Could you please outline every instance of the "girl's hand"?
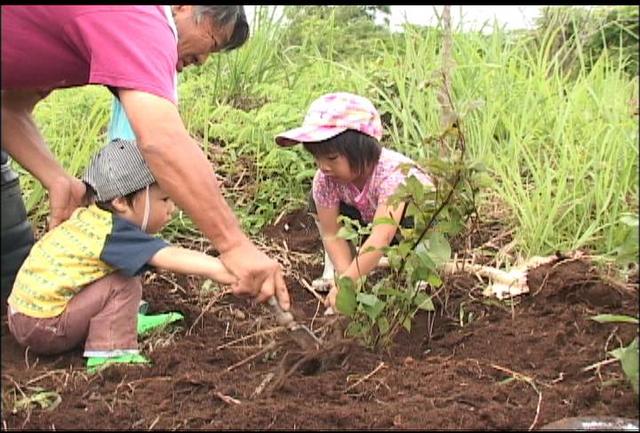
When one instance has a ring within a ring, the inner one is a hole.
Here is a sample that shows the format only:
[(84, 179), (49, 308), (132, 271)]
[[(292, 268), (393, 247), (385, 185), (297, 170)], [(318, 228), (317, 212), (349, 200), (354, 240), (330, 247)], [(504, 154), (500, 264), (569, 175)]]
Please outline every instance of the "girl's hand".
[(335, 282), (335, 280), (331, 280), (331, 287), (329, 292), (325, 299), (324, 303), (327, 308), (331, 307), (333, 311), (337, 311), (336, 308), (336, 300), (338, 292), (338, 288)]

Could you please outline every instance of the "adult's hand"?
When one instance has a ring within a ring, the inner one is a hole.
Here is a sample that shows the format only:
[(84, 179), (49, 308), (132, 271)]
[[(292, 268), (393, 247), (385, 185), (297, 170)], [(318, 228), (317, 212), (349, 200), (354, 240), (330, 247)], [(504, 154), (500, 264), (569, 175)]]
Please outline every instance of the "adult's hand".
[(2, 91), (2, 146), (5, 151), (40, 182), (49, 193), (50, 205), (50, 221), (49, 228), (53, 228), (68, 218), (75, 209), (82, 204), (85, 187), (83, 182), (69, 175), (56, 160), (46, 144), (32, 116), (32, 112), (36, 104), (47, 95), (47, 92), (29, 91)]
[(224, 265), (240, 279), (233, 287), (231, 292), (238, 297), (253, 297), (259, 302), (263, 302), (275, 295), (282, 309), (286, 311), (290, 309), (290, 300), (280, 263), (270, 258), (256, 247), (253, 243), (247, 241), (241, 243), (237, 246), (226, 251), (219, 256)]
[(75, 209), (86, 204), (83, 199), (85, 194), (86, 188), (85, 184), (81, 180), (71, 177), (65, 177), (54, 181), (50, 186), (48, 191), (50, 204), (50, 212), (49, 229), (52, 229), (69, 218)]

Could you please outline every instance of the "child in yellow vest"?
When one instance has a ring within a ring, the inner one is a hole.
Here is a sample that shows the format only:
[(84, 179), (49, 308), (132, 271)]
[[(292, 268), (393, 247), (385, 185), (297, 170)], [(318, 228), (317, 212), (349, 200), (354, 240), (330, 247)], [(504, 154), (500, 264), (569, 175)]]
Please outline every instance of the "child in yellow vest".
[(77, 209), (70, 219), (45, 234), (34, 246), (18, 273), (8, 300), (8, 328), (19, 343), (40, 354), (55, 354), (69, 350), (83, 343), (89, 372), (109, 363), (149, 363), (148, 359), (138, 352), (138, 308), (142, 297), (141, 273), (153, 267), (178, 273), (200, 275), (224, 284), (233, 284), (237, 280), (218, 259), (203, 253), (174, 246), (152, 235), (160, 231), (170, 220), (176, 205), (159, 186), (144, 161), (134, 141), (117, 139), (109, 143), (93, 157), (84, 175), (91, 205)]

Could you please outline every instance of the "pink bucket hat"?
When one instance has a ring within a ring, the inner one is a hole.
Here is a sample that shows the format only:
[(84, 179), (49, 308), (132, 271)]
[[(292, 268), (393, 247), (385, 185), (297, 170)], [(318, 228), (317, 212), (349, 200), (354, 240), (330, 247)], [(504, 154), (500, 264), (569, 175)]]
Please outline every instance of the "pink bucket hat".
[(291, 146), (303, 142), (314, 142), (326, 140), (350, 129), (358, 131), (373, 137), (379, 140), (382, 135), (382, 127), (379, 114), (371, 102), (365, 97), (345, 92), (337, 92), (323, 95), (312, 102), (301, 127), (295, 128), (279, 134), (275, 138), (276, 143), (281, 146)]

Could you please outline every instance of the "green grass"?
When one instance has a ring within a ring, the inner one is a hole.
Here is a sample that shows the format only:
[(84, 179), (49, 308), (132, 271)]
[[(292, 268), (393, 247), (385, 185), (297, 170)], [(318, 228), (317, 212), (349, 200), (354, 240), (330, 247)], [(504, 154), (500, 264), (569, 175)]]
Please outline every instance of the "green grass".
[[(505, 225), (515, 227), (516, 250), (524, 255), (546, 254), (558, 250), (586, 249), (597, 254), (610, 254), (626, 239), (628, 226), (620, 222), (629, 217), (638, 219), (638, 117), (630, 113), (629, 100), (638, 96), (638, 79), (624, 74), (625, 59), (605, 54), (588, 68), (579, 45), (571, 47), (576, 59), (570, 73), (564, 72), (563, 59), (553, 54), (553, 30), (537, 44), (495, 27), (493, 34), (454, 33), (452, 82), (453, 104), (460, 116), (470, 159), (484, 162), (494, 182), (482, 197), (497, 197), (507, 208)], [(261, 11), (250, 39), (240, 50), (212, 56), (203, 67), (186, 70), (180, 77), (180, 108), (185, 124), (216, 162), (218, 172), (239, 188), (227, 188), (226, 193), (245, 229), (254, 234), (283, 211), (304, 205), (314, 170), (313, 161), (301, 148), (279, 149), (272, 140), (276, 134), (301, 123), (310, 102), (324, 92), (351, 91), (372, 98), (385, 120), (384, 144), (421, 161), (437, 154), (432, 140), (441, 133), (440, 108), (436, 98), (442, 61), (440, 54), (442, 41), (440, 29), (407, 28), (405, 33), (384, 37), (378, 33), (366, 42), (378, 50), (373, 54), (334, 55), (342, 39), (356, 37), (326, 23), (330, 46), (319, 46), (323, 38), (304, 37), (299, 47), (286, 45), (285, 23)], [(91, 155), (104, 141), (112, 96), (105, 89), (93, 86), (56, 92), (37, 107), (36, 119), (55, 155), (72, 174), (79, 174)], [(31, 219), (43, 218), (47, 204), (41, 187), (29, 176), (21, 177)], [(175, 219), (167, 230), (174, 236), (197, 236), (197, 231), (185, 215)]]

